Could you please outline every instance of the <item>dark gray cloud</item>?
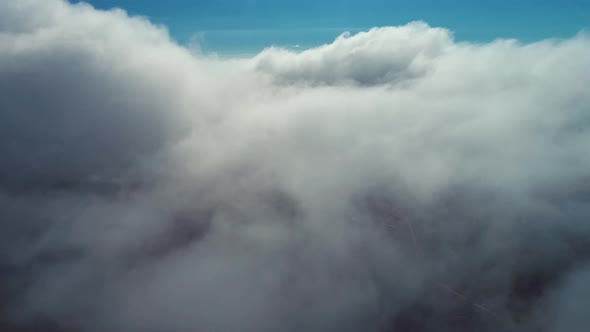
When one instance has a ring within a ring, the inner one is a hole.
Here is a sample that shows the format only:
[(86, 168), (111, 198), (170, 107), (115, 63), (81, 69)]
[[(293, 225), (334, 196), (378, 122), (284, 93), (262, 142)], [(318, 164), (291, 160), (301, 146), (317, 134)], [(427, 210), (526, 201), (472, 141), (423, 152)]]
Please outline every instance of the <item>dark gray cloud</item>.
[(216, 59), (194, 54), (171, 41), (164, 29), (118, 10), (103, 11), (58, 0), (30, 0), (0, 3), (0, 253), (0, 327), (36, 331), (474, 331), (581, 331), (589, 323), (582, 311), (590, 304), (587, 267), (590, 256), (590, 190), (589, 123), (590, 41), (583, 33), (569, 40), (525, 44), (503, 40), (481, 45), (454, 42), (448, 31), (416, 23), (337, 38), (332, 44), (299, 53), (270, 49), (249, 60)]

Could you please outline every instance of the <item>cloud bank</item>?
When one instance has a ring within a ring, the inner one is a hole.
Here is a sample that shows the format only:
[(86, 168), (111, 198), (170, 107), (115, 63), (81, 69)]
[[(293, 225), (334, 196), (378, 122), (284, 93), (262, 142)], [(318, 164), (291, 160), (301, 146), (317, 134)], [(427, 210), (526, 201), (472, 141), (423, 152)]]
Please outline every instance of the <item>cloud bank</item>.
[(510, 39), (484, 44), (456, 43), (449, 31), (419, 22), (338, 37), (333, 43), (301, 52), (270, 48), (250, 59), (217, 59), (195, 54), (173, 42), (164, 28), (119, 10), (103, 11), (59, 0), (1, 1), (0, 7), (0, 328), (30, 331), (344, 331), (584, 331), (590, 322), (583, 310), (590, 305), (588, 275), (590, 252), (590, 112), (590, 39), (584, 33), (567, 40), (521, 44)]

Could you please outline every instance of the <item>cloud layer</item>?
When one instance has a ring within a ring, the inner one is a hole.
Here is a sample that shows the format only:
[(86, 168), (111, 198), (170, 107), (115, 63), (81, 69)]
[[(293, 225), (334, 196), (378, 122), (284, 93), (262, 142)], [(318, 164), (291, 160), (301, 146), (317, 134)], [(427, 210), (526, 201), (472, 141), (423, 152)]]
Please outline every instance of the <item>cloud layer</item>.
[(521, 44), (510, 39), (485, 44), (456, 43), (449, 31), (418, 22), (339, 37), (331, 44), (301, 52), (270, 48), (250, 59), (217, 59), (195, 54), (173, 42), (163, 28), (119, 10), (100, 11), (84, 4), (73, 5), (60, 0), (25, 0), (0, 2), (0, 299), (0, 327), (20, 327), (36, 331), (467, 331), (583, 331), (590, 322), (581, 310), (590, 304), (588, 278), (590, 251), (590, 112), (590, 40), (584, 33), (567, 40)]

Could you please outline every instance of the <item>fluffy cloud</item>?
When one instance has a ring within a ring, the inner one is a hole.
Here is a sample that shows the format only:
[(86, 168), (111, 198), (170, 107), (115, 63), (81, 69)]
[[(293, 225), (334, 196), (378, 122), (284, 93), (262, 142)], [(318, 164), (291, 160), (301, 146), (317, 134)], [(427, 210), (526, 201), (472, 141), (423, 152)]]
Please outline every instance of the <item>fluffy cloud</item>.
[(446, 50), (453, 46), (450, 33), (446, 30), (437, 28), (431, 28), (424, 22), (414, 22), (405, 26), (397, 27), (375, 28), (367, 32), (362, 32), (352, 36), (348, 33), (344, 33), (331, 44), (298, 53), (282, 49), (273, 48), (267, 49), (255, 57), (255, 68), (261, 71), (267, 72), (274, 78), (286, 83), (306, 82), (313, 84), (329, 84), (356, 83), (362, 85), (371, 85), (400, 82), (425, 75), (432, 67), (432, 62)]
[(0, 324), (37, 330), (80, 331), (526, 331), (578, 330), (590, 322), (576, 309), (588, 307), (587, 265), (590, 254), (589, 169), (590, 40), (584, 33), (568, 40), (523, 44), (506, 39), (480, 45), (454, 42), (449, 31), (417, 23), (342, 36), (329, 45), (298, 53), (270, 48), (251, 59), (223, 60), (197, 55), (171, 41), (165, 29), (117, 10), (99, 11), (85, 4), (72, 5), (60, 0), (27, 0), (0, 3), (0, 206)]

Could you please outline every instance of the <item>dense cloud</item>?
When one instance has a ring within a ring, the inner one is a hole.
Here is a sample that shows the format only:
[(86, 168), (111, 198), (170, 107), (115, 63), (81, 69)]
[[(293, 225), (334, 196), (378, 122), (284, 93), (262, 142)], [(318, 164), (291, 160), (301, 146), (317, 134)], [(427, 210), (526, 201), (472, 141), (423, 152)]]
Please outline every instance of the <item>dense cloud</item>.
[(590, 112), (590, 40), (584, 33), (564, 41), (550, 40), (526, 45), (507, 39), (481, 45), (454, 42), (450, 32), (420, 23), (372, 30), (352, 36), (344, 34), (329, 45), (298, 53), (271, 48), (250, 59), (217, 59), (195, 54), (173, 42), (163, 28), (119, 10), (98, 11), (85, 4), (72, 5), (60, 0), (0, 1), (0, 329), (21, 327), (33, 331), (475, 331), (584, 331), (588, 325), (590, 244)]
[(436, 28), (431, 28), (423, 22), (414, 22), (405, 26), (397, 27), (375, 28), (367, 32), (362, 32), (352, 36), (348, 33), (344, 33), (331, 44), (298, 53), (281, 49), (272, 48), (262, 51), (255, 59), (257, 69), (269, 73), (276, 79), (286, 83), (307, 82), (314, 84), (330, 84), (355, 83), (363, 85), (373, 85), (387, 83), (402, 82), (425, 75), (432, 67), (434, 60), (446, 50), (453, 46), (451, 35), (447, 30)]

